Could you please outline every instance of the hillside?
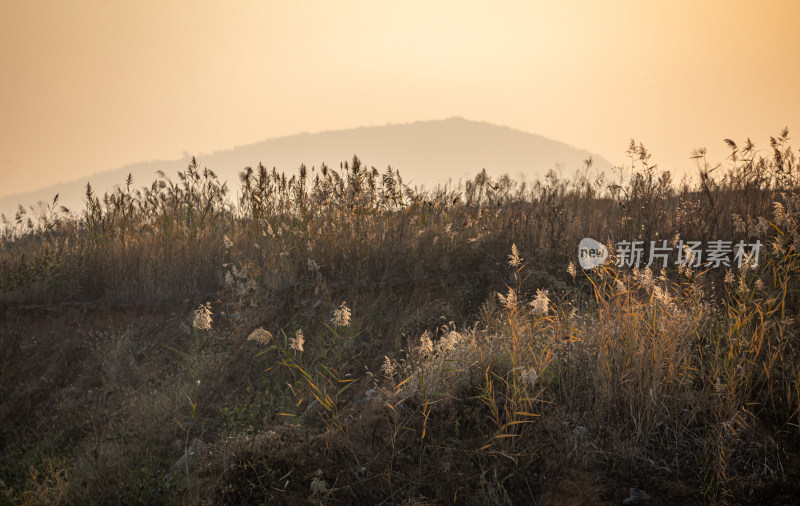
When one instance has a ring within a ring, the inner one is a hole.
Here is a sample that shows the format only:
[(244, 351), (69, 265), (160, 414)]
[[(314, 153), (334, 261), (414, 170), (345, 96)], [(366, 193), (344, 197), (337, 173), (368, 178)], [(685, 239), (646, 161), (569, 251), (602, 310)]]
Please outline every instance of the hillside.
[[(388, 166), (401, 170), (405, 180), (413, 185), (431, 186), (472, 176), (484, 167), (490, 175), (509, 174), (516, 177), (522, 174), (531, 179), (542, 177), (548, 170), (561, 166), (566, 176), (583, 167), (583, 161), (591, 157), (597, 170), (609, 169), (610, 163), (598, 155), (540, 136), (505, 127), (458, 118), (314, 133), (305, 133), (263, 141), (209, 154), (197, 154), (199, 163), (214, 170), (220, 178), (234, 188), (238, 185), (238, 173), (248, 166), (256, 166), (260, 163), (283, 172), (293, 172), (302, 164), (319, 167), (323, 162), (333, 167), (357, 154), (365, 163), (382, 171)], [(50, 202), (56, 194), (60, 194), (59, 203), (71, 209), (81, 207), (87, 181), (101, 194), (124, 182), (128, 174), (132, 174), (136, 187), (149, 184), (159, 169), (173, 179), (177, 172), (186, 168), (190, 157), (180, 159), (142, 162), (68, 182), (47, 186), (35, 192), (12, 195), (0, 195), (0, 212), (12, 217), (20, 204), (27, 206), (40, 202)]]
[[(154, 184), (141, 194), (120, 190), (105, 199), (93, 199), (80, 214), (55, 213), (30, 228), (22, 223), (0, 239), (0, 464), (0, 503), (19, 504), (650, 504), (795, 504), (800, 491), (800, 325), (800, 161), (783, 131), (769, 157), (740, 157), (728, 171), (704, 168), (698, 183), (676, 185), (656, 168), (643, 145), (632, 146), (633, 175), (619, 185), (583, 178), (550, 177), (527, 185), (481, 173), (457, 187), (427, 191), (410, 188), (396, 172), (377, 172), (353, 157), (344, 167), (284, 174), (265, 169), (248, 174), (236, 189), (241, 205), (234, 209), (216, 177), (193, 164), (182, 171), (177, 184)], [(745, 243), (750, 254), (762, 245), (757, 261), (695, 262), (690, 241), (701, 241), (708, 252), (715, 240)], [(669, 243), (666, 268), (625, 264), (622, 246), (625, 239)], [(609, 245), (606, 263), (582, 269), (577, 247), (585, 237)]]

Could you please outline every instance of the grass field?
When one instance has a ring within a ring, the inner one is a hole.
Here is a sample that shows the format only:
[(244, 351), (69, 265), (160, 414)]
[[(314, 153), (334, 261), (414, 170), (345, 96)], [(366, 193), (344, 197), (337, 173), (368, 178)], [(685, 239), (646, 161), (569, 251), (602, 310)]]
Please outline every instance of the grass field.
[[(395, 170), (378, 171), (358, 161), (282, 174), (260, 167), (243, 171), (238, 188), (229, 188), (195, 161), (173, 181), (163, 175), (143, 189), (130, 179), (112, 193), (97, 196), (88, 186), (83, 210), (60, 209), (57, 199), (4, 220), (0, 253), (0, 501), (18, 504), (619, 504), (649, 496), (648, 504), (791, 504), (800, 493), (800, 326), (797, 321), (800, 296), (800, 164), (784, 130), (765, 150), (727, 140), (731, 155), (723, 166), (709, 167), (697, 151), (698, 175), (678, 182), (659, 170), (643, 145), (630, 142), (630, 165), (601, 176), (590, 165), (568, 177), (553, 171), (535, 183), (479, 174), (468, 182), (429, 189), (410, 188)], [(763, 244), (757, 263), (707, 268), (703, 265), (617, 267), (619, 241), (667, 241), (678, 252), (683, 241), (727, 241)], [(578, 265), (578, 243), (587, 236), (610, 246), (608, 263), (588, 271)]]

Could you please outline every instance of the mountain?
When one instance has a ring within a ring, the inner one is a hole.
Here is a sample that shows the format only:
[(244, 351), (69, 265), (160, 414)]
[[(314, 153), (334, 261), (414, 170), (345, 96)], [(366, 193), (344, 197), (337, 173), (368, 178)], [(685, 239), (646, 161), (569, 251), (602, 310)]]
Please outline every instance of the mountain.
[[(515, 177), (523, 173), (528, 180), (540, 177), (553, 168), (562, 167), (565, 175), (571, 175), (591, 156), (597, 169), (606, 171), (612, 164), (599, 156), (541, 136), (483, 122), (471, 121), (457, 117), (448, 119), (313, 133), (305, 133), (263, 141), (205, 155), (196, 155), (199, 165), (213, 170), (235, 192), (239, 186), (238, 173), (248, 166), (256, 167), (260, 163), (291, 174), (303, 163), (310, 168), (324, 162), (330, 167), (338, 167), (340, 162), (350, 160), (355, 153), (366, 166), (373, 166), (382, 171), (389, 165), (398, 170), (408, 184), (431, 186), (440, 183), (473, 177), (484, 167), (490, 175), (510, 174)], [(174, 180), (178, 171), (185, 169), (189, 161), (188, 156), (184, 159), (141, 162), (66, 183), (54, 185), (29, 193), (0, 197), (0, 211), (10, 218), (20, 204), (26, 207), (41, 201), (49, 203), (58, 192), (60, 204), (74, 210), (81, 208), (87, 180), (98, 195), (123, 183), (128, 174), (132, 173), (135, 187), (147, 186), (156, 178), (156, 171), (161, 170)]]

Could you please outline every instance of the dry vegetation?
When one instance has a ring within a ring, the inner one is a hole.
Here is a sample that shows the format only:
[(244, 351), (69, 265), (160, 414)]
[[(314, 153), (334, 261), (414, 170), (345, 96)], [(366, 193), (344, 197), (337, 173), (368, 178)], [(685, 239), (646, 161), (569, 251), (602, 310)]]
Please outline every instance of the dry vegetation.
[[(623, 502), (632, 487), (646, 491), (652, 504), (790, 502), (800, 491), (800, 356), (797, 315), (800, 288), (798, 163), (783, 131), (766, 153), (728, 141), (732, 156), (723, 167), (709, 168), (698, 151), (699, 179), (676, 182), (653, 165), (644, 146), (630, 143), (630, 164), (611, 175), (592, 175), (591, 164), (567, 179), (554, 172), (534, 184), (480, 174), (464, 184), (427, 190), (409, 188), (394, 169), (381, 173), (355, 159), (337, 168), (301, 169), (291, 177), (262, 168), (244, 170), (236, 195), (193, 160), (175, 183), (162, 176), (149, 187), (136, 190), (132, 181), (100, 198), (88, 187), (83, 211), (59, 209), (56, 201), (5, 220), (0, 252), (0, 402), (0, 500), (15, 504), (159, 503), (538, 504)], [(662, 272), (616, 268), (612, 263), (588, 272), (575, 267), (577, 244), (584, 236), (603, 240), (677, 240), (762, 241), (759, 265), (736, 269), (669, 268)]]

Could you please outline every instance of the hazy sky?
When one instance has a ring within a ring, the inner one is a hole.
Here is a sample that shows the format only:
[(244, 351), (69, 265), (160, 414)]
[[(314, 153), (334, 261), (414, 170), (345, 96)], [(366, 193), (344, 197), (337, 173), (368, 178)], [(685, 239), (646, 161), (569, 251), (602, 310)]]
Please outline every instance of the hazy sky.
[(73, 1), (0, 0), (0, 195), (21, 192), (143, 160), (180, 158), (183, 151), (199, 154), (289, 134), (461, 116), (539, 134), (596, 152), (616, 163), (623, 162), (630, 137), (643, 141), (662, 168), (684, 170), (691, 149), (707, 146), (711, 161), (722, 161), (727, 154), (721, 139), (750, 137), (764, 149), (784, 125), (800, 134), (800, 29), (800, 1), (596, 1), (570, 2), (292, 1)]

